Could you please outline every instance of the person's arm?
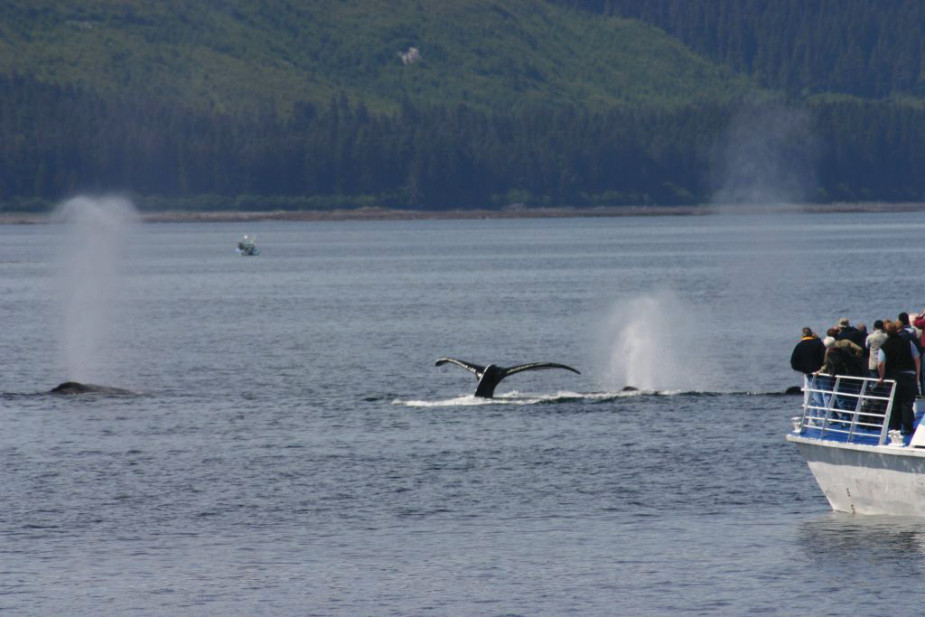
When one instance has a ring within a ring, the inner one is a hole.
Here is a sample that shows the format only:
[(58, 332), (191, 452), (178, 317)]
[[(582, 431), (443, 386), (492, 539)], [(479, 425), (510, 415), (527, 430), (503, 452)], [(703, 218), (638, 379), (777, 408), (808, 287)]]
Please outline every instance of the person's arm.
[(916, 392), (918, 392), (921, 381), (921, 358), (919, 352), (914, 343), (910, 342), (911, 352), (913, 356), (915, 365), (916, 381)]
[(912, 358), (915, 362), (915, 391), (919, 392), (919, 386), (922, 382), (922, 359), (918, 349), (912, 341), (909, 341), (909, 347), (912, 348)]

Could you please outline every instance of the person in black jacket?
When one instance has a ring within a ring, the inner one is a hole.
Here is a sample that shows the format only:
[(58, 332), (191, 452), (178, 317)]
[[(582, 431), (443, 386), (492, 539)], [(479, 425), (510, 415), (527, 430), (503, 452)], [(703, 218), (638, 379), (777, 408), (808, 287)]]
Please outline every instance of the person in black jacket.
[(837, 329), (836, 340), (841, 340), (846, 339), (851, 341), (863, 349), (865, 346), (866, 333), (862, 333), (859, 329), (851, 325), (849, 319), (844, 317), (839, 320)]
[(913, 433), (914, 417), (913, 405), (917, 392), (917, 385), (921, 367), (919, 352), (914, 344), (899, 334), (903, 326), (900, 322), (891, 322), (885, 325), (888, 337), (882, 344), (878, 353), (878, 385), (885, 379), (892, 379), (896, 381), (892, 411), (889, 421), (889, 428), (893, 430), (900, 429), (907, 435)]
[(813, 332), (809, 327), (804, 327), (802, 333), (802, 337), (793, 350), (790, 361), (792, 369), (806, 375), (810, 375), (816, 372), (822, 367), (825, 357), (825, 347), (822, 341)]

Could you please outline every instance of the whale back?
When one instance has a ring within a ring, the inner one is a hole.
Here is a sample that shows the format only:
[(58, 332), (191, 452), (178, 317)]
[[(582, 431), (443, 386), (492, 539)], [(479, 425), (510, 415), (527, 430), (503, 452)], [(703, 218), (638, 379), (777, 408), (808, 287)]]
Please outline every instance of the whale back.
[(84, 383), (73, 381), (68, 381), (62, 383), (48, 391), (48, 394), (61, 395), (72, 395), (94, 393), (100, 394), (121, 395), (130, 395), (135, 393), (128, 390), (113, 387)]

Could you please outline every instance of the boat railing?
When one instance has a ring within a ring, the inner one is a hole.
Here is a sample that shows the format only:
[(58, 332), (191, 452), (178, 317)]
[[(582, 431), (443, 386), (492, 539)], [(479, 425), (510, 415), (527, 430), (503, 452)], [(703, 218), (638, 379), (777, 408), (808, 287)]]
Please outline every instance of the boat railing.
[(803, 415), (794, 419), (794, 431), (806, 436), (847, 442), (884, 445), (888, 440), (895, 441), (889, 430), (889, 419), (892, 408), (896, 383), (893, 379), (880, 382), (876, 379), (841, 375), (835, 376), (819, 373), (806, 377), (803, 390)]

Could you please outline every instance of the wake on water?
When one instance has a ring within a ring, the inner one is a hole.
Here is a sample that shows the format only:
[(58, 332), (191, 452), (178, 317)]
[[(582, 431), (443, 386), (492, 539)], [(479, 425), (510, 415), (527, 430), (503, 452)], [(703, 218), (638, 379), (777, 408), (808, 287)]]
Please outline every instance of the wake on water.
[(630, 392), (594, 393), (560, 392), (549, 394), (530, 394), (513, 391), (496, 395), (492, 398), (477, 397), (471, 394), (453, 398), (429, 401), (425, 400), (406, 400), (396, 399), (391, 402), (395, 405), (402, 405), (410, 407), (429, 408), (483, 406), (498, 405), (515, 405), (519, 406), (556, 403), (604, 401), (640, 395), (638, 391)]
[(493, 398), (485, 398), (466, 395), (446, 399), (428, 400), (412, 400), (394, 399), (391, 404), (417, 408), (436, 408), (490, 406), (522, 406), (569, 403), (575, 402), (592, 404), (651, 397), (690, 397), (751, 396), (784, 396), (784, 392), (717, 392), (666, 390), (644, 390), (624, 391), (612, 391), (583, 393), (562, 391), (550, 394), (531, 394), (514, 391), (497, 395)]

